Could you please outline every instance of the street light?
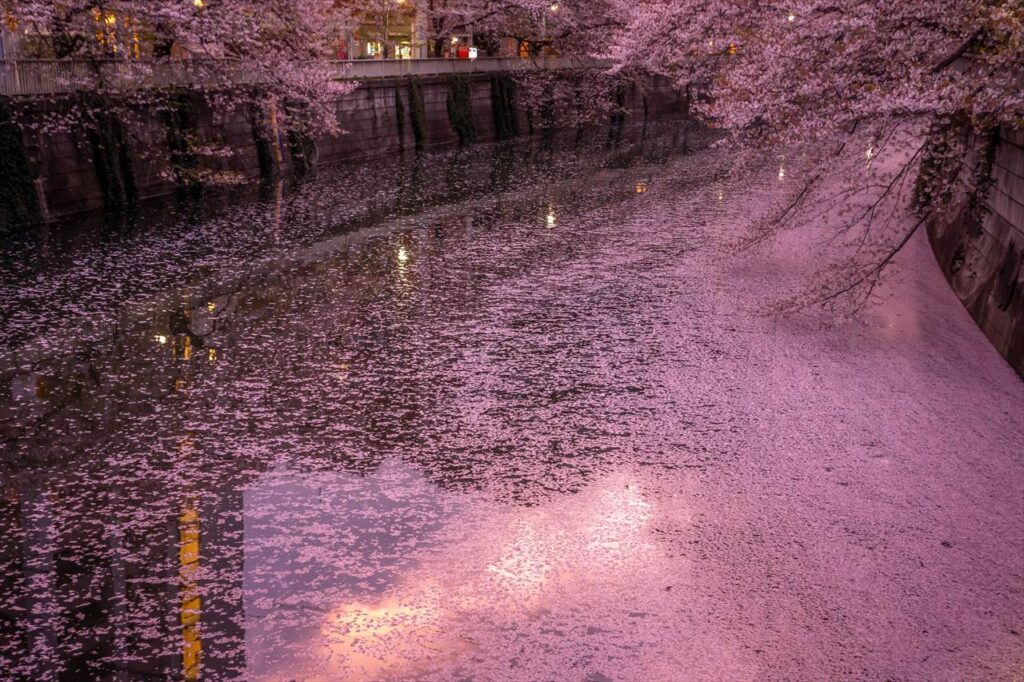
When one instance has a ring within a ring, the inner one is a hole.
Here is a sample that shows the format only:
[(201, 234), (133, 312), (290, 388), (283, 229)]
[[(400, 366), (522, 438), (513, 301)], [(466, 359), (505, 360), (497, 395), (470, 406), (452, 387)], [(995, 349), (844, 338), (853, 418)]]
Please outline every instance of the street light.
[[(542, 15), (542, 29), (541, 52), (541, 56), (546, 58), (547, 26), (547, 12)], [(559, 10), (559, 4), (557, 2), (550, 4), (549, 9), (551, 13), (557, 13)]]

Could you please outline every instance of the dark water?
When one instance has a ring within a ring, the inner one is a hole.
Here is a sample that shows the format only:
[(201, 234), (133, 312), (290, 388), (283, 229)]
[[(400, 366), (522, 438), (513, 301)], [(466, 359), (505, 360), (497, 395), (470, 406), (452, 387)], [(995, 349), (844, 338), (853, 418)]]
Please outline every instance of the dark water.
[[(506, 509), (527, 509), (616, 474), (618, 464), (661, 466), (675, 436), (648, 438), (659, 391), (650, 368), (666, 351), (657, 341), (659, 320), (670, 300), (651, 278), (697, 242), (685, 233), (636, 251), (637, 232), (621, 225), (641, 211), (656, 217), (658, 183), (707, 198), (721, 160), (685, 149), (680, 124), (668, 123), (615, 147), (545, 149), (533, 141), (331, 168), (297, 186), (270, 185), (255, 199), (153, 210), (125, 224), (56, 226), (6, 243), (0, 278), (4, 445), (0, 668), (17, 679), (133, 679), (137, 677), (327, 679), (436, 674), (475, 643), (435, 632), (439, 610), (462, 612), (488, 591), (478, 584), (476, 596), (394, 596), (400, 577), (426, 562), (425, 553), (454, 560)], [(606, 528), (613, 546), (632, 542), (629, 525), (645, 507), (626, 480), (613, 479), (607, 503), (624, 516)], [(542, 569), (498, 557), (484, 570), (519, 601)], [(704, 466), (710, 455), (697, 449), (671, 466)]]

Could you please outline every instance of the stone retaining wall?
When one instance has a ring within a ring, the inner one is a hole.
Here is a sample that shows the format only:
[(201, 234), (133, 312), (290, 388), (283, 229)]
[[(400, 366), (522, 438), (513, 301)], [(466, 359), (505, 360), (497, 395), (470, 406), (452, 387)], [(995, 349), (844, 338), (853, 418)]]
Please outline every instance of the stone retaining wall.
[[(929, 235), (936, 255), (953, 289), (992, 342), (1022, 377), (1024, 377), (1024, 272), (1021, 267), (1024, 256), (1024, 130), (1004, 127), (1000, 130), (992, 171), (992, 186), (986, 198), (988, 212), (980, 225), (969, 218), (967, 195), (958, 197), (949, 214), (929, 223)], [(973, 167), (978, 159), (968, 158), (967, 162)]]
[[(415, 147), (412, 98), (408, 77), (365, 81), (337, 102), (337, 112), (344, 134), (316, 140), (316, 162), (321, 164), (401, 153), (414, 153)], [(47, 133), (25, 130), (24, 142), (45, 220), (91, 211), (116, 208), (102, 177), (105, 167), (95, 142), (82, 131)], [(200, 99), (192, 99), (190, 115), (194, 118), (194, 136), (199, 143), (232, 150), (230, 155), (203, 157), (197, 161), (201, 171), (227, 173), (241, 180), (259, 178), (262, 170), (253, 123), (268, 112), (254, 113), (247, 105), (227, 112), (216, 111)], [(170, 174), (168, 112), (143, 112), (130, 126), (127, 138), (133, 200), (173, 194), (182, 185)], [(449, 113), (450, 76), (423, 76), (416, 81), (423, 100), (423, 138), (420, 145), (426, 148), (458, 144), (458, 138)], [(625, 105), (632, 120), (686, 110), (686, 98), (666, 80), (655, 80), (643, 88), (627, 89)], [(495, 115), (492, 107), (495, 73), (458, 76), (469, 79), (470, 100), (477, 141), (486, 142), (496, 139)], [(40, 119), (54, 106), (80, 106), (73, 100), (63, 102), (25, 101), (17, 103), (26, 117)], [(292, 165), (289, 141), (279, 134), (270, 144), (278, 171), (287, 173)], [(530, 131), (525, 110), (517, 107), (515, 113), (522, 134)]]

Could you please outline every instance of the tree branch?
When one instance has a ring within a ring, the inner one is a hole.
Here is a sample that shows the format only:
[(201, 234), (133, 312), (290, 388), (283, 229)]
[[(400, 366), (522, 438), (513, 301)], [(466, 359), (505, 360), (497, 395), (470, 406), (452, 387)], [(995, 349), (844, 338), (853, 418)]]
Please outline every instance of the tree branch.
[(983, 34), (983, 29), (979, 28), (972, 33), (956, 50), (933, 67), (932, 74), (937, 73), (949, 67), (967, 52)]

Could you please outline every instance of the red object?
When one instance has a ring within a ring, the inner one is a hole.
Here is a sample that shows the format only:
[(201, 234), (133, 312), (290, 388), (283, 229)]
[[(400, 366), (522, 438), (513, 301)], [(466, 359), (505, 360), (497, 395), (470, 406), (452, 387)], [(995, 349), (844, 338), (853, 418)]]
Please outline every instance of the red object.
[(457, 59), (469, 59), (469, 50), (468, 46), (464, 45), (459, 45), (457, 49)]

